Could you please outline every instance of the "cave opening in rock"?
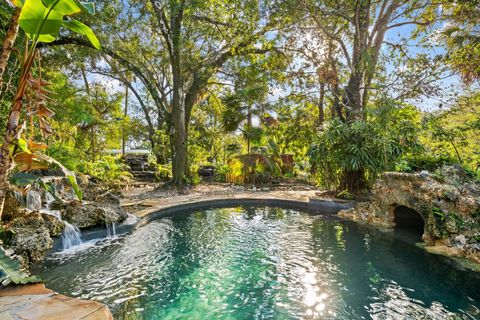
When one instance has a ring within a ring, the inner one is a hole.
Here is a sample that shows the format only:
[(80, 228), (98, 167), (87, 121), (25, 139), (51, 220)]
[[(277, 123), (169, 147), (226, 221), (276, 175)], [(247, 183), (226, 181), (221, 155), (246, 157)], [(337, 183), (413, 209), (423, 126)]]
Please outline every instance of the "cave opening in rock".
[(419, 213), (413, 209), (405, 206), (397, 206), (394, 211), (395, 223), (395, 230), (398, 232), (407, 233), (418, 241), (422, 241), (422, 236), (424, 232), (424, 228), (425, 224), (423, 219)]

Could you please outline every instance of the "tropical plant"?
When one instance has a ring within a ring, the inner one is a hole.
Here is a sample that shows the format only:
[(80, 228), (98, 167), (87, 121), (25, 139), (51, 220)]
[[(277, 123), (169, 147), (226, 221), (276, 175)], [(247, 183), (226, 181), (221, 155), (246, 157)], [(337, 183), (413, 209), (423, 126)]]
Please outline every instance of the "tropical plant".
[(401, 144), (401, 137), (384, 131), (383, 128), (371, 122), (357, 121), (348, 124), (336, 119), (331, 121), (312, 146), (309, 152), (310, 161), (319, 177), (319, 183), (326, 188), (344, 190), (355, 193), (369, 185), (381, 172), (393, 168), (396, 160), (408, 150), (409, 146)]
[(102, 156), (101, 158), (95, 161), (82, 161), (80, 165), (78, 166), (78, 170), (83, 173), (109, 183), (121, 183), (128, 182), (132, 178), (132, 174), (128, 171), (129, 168), (126, 164), (122, 163), (120, 157), (116, 156)]
[[(29, 98), (29, 91), (34, 95), (33, 102), (35, 109), (28, 110), (32, 121), (32, 114), (36, 114), (43, 135), (47, 135), (52, 132), (47, 120), (54, 114), (46, 107), (47, 93), (45, 86), (49, 84), (42, 80), (40, 71), (35, 75), (32, 71), (35, 58), (39, 56), (37, 52), (37, 45), (54, 41), (59, 33), (62, 26), (67, 28), (76, 33), (85, 35), (96, 49), (100, 49), (100, 43), (91, 29), (82, 23), (68, 17), (83, 12), (92, 13), (94, 8), (92, 3), (84, 5), (77, 0), (46, 0), (42, 1), (32, 0), (17, 0), (13, 2), (21, 10), (18, 22), (21, 28), (29, 39), (24, 54), (24, 59), (17, 89), (9, 114), (3, 143), (0, 149), (0, 217), (3, 210), (3, 205), (7, 188), (7, 177), (12, 168), (12, 158), (17, 157), (16, 163), (27, 163), (28, 168), (33, 168), (39, 153), (34, 153), (40, 149), (44, 149), (44, 145), (31, 140), (26, 141), (22, 137), (25, 126), (20, 124), (25, 98)], [(16, 153), (18, 149), (22, 150), (20, 156)], [(30, 108), (32, 104), (28, 103), (26, 107)]]
[[(2, 249), (0, 249), (0, 281), (2, 285), (6, 285), (12, 282), (15, 284), (23, 284), (39, 282), (42, 281), (38, 277), (29, 275), (26, 271), (22, 270), (19, 262), (8, 257), (4, 253)], [(0, 229), (0, 238), (4, 231)]]
[[(446, 19), (445, 28), (442, 29), (442, 36), (440, 39), (445, 43), (448, 52), (446, 61), (461, 75), (464, 82), (470, 84), (480, 79), (480, 67), (478, 63), (480, 56), (480, 32), (478, 26), (478, 22), (480, 18), (480, 8), (477, 0), (461, 0), (459, 1), (452, 1), (445, 3), (441, 3), (444, 14), (441, 18)], [(432, 11), (436, 9), (438, 5), (435, 0), (432, 4)]]

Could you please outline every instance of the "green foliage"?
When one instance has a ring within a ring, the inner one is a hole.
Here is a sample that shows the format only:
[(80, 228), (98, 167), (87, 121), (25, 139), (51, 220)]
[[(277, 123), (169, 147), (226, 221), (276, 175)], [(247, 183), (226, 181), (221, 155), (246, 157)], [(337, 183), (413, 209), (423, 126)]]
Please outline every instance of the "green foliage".
[(224, 128), (226, 132), (233, 132), (238, 129), (241, 123), (246, 120), (246, 116), (244, 113), (244, 108), (241, 104), (241, 102), (238, 96), (232, 94), (227, 96), (223, 98), (223, 103), (226, 107), (225, 111), (222, 114), (222, 123)]
[(475, 171), (480, 163), (480, 155), (478, 152), (478, 146), (480, 143), (480, 139), (478, 122), (480, 118), (480, 93), (476, 92), (459, 98), (451, 108), (426, 115), (423, 120), (423, 133), (421, 137), (422, 144), (425, 146), (425, 153), (431, 157), (452, 158), (456, 162), (465, 166)]
[(226, 182), (227, 180), (227, 175), (228, 175), (230, 171), (230, 167), (227, 165), (219, 165), (221, 166), (217, 166), (215, 172), (215, 180), (219, 182)]
[(99, 84), (92, 84), (90, 88), (93, 96), (89, 97), (83, 93), (79, 93), (79, 89), (65, 75), (58, 72), (46, 72), (46, 76), (53, 84), (51, 89), (55, 98), (51, 103), (51, 108), (57, 113), (51, 124), (53, 132), (46, 141), (49, 146), (47, 153), (58, 160), (70, 170), (93, 176), (111, 182), (118, 176), (121, 182), (130, 177), (125, 166), (121, 164), (116, 157), (102, 155), (103, 151), (110, 149), (119, 149), (122, 136), (122, 128), (129, 126), (129, 119), (123, 116), (121, 95), (109, 93), (106, 87)]
[(194, 165), (190, 167), (190, 171), (188, 176), (187, 177), (187, 183), (194, 186), (200, 184), (202, 180), (198, 173), (199, 166), (198, 165)]
[(243, 183), (243, 170), (244, 166), (241, 160), (237, 158), (233, 158), (229, 160), (228, 165), (228, 169), (226, 173), (226, 178), (227, 182), (238, 183)]
[(397, 160), (408, 150), (410, 146), (403, 144), (399, 137), (395, 136), (393, 132), (385, 132), (383, 127), (376, 124), (363, 121), (356, 121), (350, 124), (344, 123), (338, 120), (332, 120), (324, 131), (319, 136), (316, 143), (310, 148), (309, 155), (311, 163), (316, 169), (319, 176), (319, 183), (326, 188), (338, 188), (345, 174), (349, 172), (360, 172), (367, 183), (371, 183), (379, 173), (392, 168)]
[[(1, 277), (0, 279), (2, 282), (7, 279), (16, 284), (23, 284), (40, 282), (41, 281), (38, 277), (34, 276), (30, 276), (27, 272), (21, 270), (20, 263), (17, 261), (5, 256), (2, 250), (0, 250), (0, 271), (2, 271)], [(1, 230), (0, 233), (4, 233)]]
[(437, 207), (432, 207), (432, 212), (436, 218), (443, 222), (445, 219), (447, 215), (439, 208)]
[(244, 131), (244, 138), (249, 141), (250, 141), (255, 144), (257, 144), (261, 142), (263, 131), (261, 128), (257, 127), (249, 127), (251, 128), (246, 128)]
[(100, 43), (91, 29), (82, 23), (74, 19), (64, 20), (65, 16), (69, 16), (83, 12), (88, 13), (91, 11), (92, 5), (85, 6), (77, 0), (52, 0), (46, 1), (30, 0), (26, 0), (23, 4), (18, 6), (22, 8), (19, 20), (19, 25), (29, 38), (33, 41), (34, 47), (37, 42), (51, 42), (55, 40), (59, 33), (62, 25), (76, 33), (85, 35), (96, 49), (101, 49)]
[(161, 181), (165, 181), (170, 179), (172, 170), (171, 168), (171, 164), (160, 164), (156, 165), (156, 176), (157, 180)]
[(67, 177), (69, 182), (71, 185), (73, 189), (75, 194), (80, 202), (81, 201), (82, 201), (83, 196), (82, 192), (79, 187), (76, 181), (76, 179), (74, 175), (68, 175)]
[(442, 30), (442, 37), (440, 38), (446, 45), (448, 52), (446, 61), (461, 75), (465, 83), (469, 84), (480, 79), (480, 67), (478, 63), (480, 59), (480, 33), (478, 29), (478, 22), (480, 18), (480, 9), (478, 5), (478, 1), (464, 0), (466, 1), (453, 1), (443, 4), (442, 9), (445, 13), (445, 17), (447, 20), (447, 27)]
[(453, 164), (457, 162), (457, 160), (448, 156), (438, 156), (427, 154), (415, 154), (406, 156), (400, 160), (395, 164), (395, 170), (403, 172), (414, 172), (418, 171), (425, 170), (432, 172), (445, 165), (449, 165)]
[(83, 161), (78, 165), (78, 169), (80, 172), (110, 183), (115, 183), (128, 182), (132, 177), (131, 173), (128, 170), (128, 166), (121, 162), (120, 157), (110, 156), (102, 156), (101, 158), (93, 162), (89, 161)]
[(349, 200), (353, 200), (354, 198), (354, 197), (348, 190), (344, 190), (340, 192), (336, 195), (337, 198), (342, 199)]

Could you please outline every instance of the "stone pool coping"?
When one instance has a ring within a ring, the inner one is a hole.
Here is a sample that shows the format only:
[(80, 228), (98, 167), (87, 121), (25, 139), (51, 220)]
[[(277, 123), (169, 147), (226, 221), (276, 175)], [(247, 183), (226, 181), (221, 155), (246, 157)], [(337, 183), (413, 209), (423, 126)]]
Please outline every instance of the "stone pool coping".
[(316, 196), (317, 190), (305, 190), (303, 191), (264, 191), (216, 194), (211, 195), (199, 194), (176, 196), (168, 198), (134, 200), (126, 198), (121, 200), (120, 205), (126, 209), (140, 207), (140, 210), (133, 210), (135, 215), (146, 222), (159, 218), (163, 216), (188, 209), (193, 210), (197, 210), (216, 207), (221, 207), (245, 205), (261, 205), (291, 207), (305, 209), (312, 211), (316, 211), (328, 214), (334, 214), (343, 209), (347, 209), (354, 206), (354, 201), (348, 201), (337, 199), (320, 198)]
[(43, 283), (38, 283), (34, 284), (8, 287), (0, 290), (0, 319), (5, 320), (15, 320), (19, 319), (26, 320), (114, 320), (108, 306), (98, 302), (73, 298), (62, 295), (46, 288)]

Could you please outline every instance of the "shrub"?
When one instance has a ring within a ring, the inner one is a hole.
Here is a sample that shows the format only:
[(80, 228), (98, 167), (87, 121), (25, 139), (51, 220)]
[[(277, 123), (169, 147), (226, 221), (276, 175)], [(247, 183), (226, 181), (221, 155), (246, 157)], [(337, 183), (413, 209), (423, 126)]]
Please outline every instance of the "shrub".
[(229, 172), (230, 169), (228, 165), (220, 165), (216, 167), (215, 174), (215, 181), (220, 182), (226, 182), (227, 180), (227, 176)]
[(426, 154), (421, 154), (419, 155), (412, 155), (405, 157), (397, 162), (395, 166), (395, 171), (408, 172), (414, 172), (423, 170), (427, 170), (433, 172), (437, 169), (445, 165), (450, 165), (458, 162), (456, 159), (449, 156), (437, 156)]
[(171, 177), (172, 167), (170, 163), (168, 164), (159, 164), (155, 165), (156, 167), (156, 171), (155, 175), (157, 180), (161, 181), (165, 181), (170, 179)]
[(308, 153), (310, 161), (321, 186), (331, 189), (347, 189), (353, 192), (358, 191), (359, 187), (367, 186), (383, 171), (393, 168), (395, 163), (409, 146), (404, 144), (398, 135), (387, 133), (381, 126), (374, 123), (363, 121), (355, 121), (351, 123), (345, 123), (336, 119), (331, 121), (323, 132), (319, 136), (316, 143), (311, 147)]
[(89, 175), (103, 181), (108, 182), (124, 182), (129, 181), (132, 177), (131, 173), (128, 171), (129, 167), (125, 164), (121, 162), (120, 157), (116, 156), (102, 156), (101, 158), (93, 162), (87, 161), (83, 161), (78, 165), (78, 169), (81, 173)]

